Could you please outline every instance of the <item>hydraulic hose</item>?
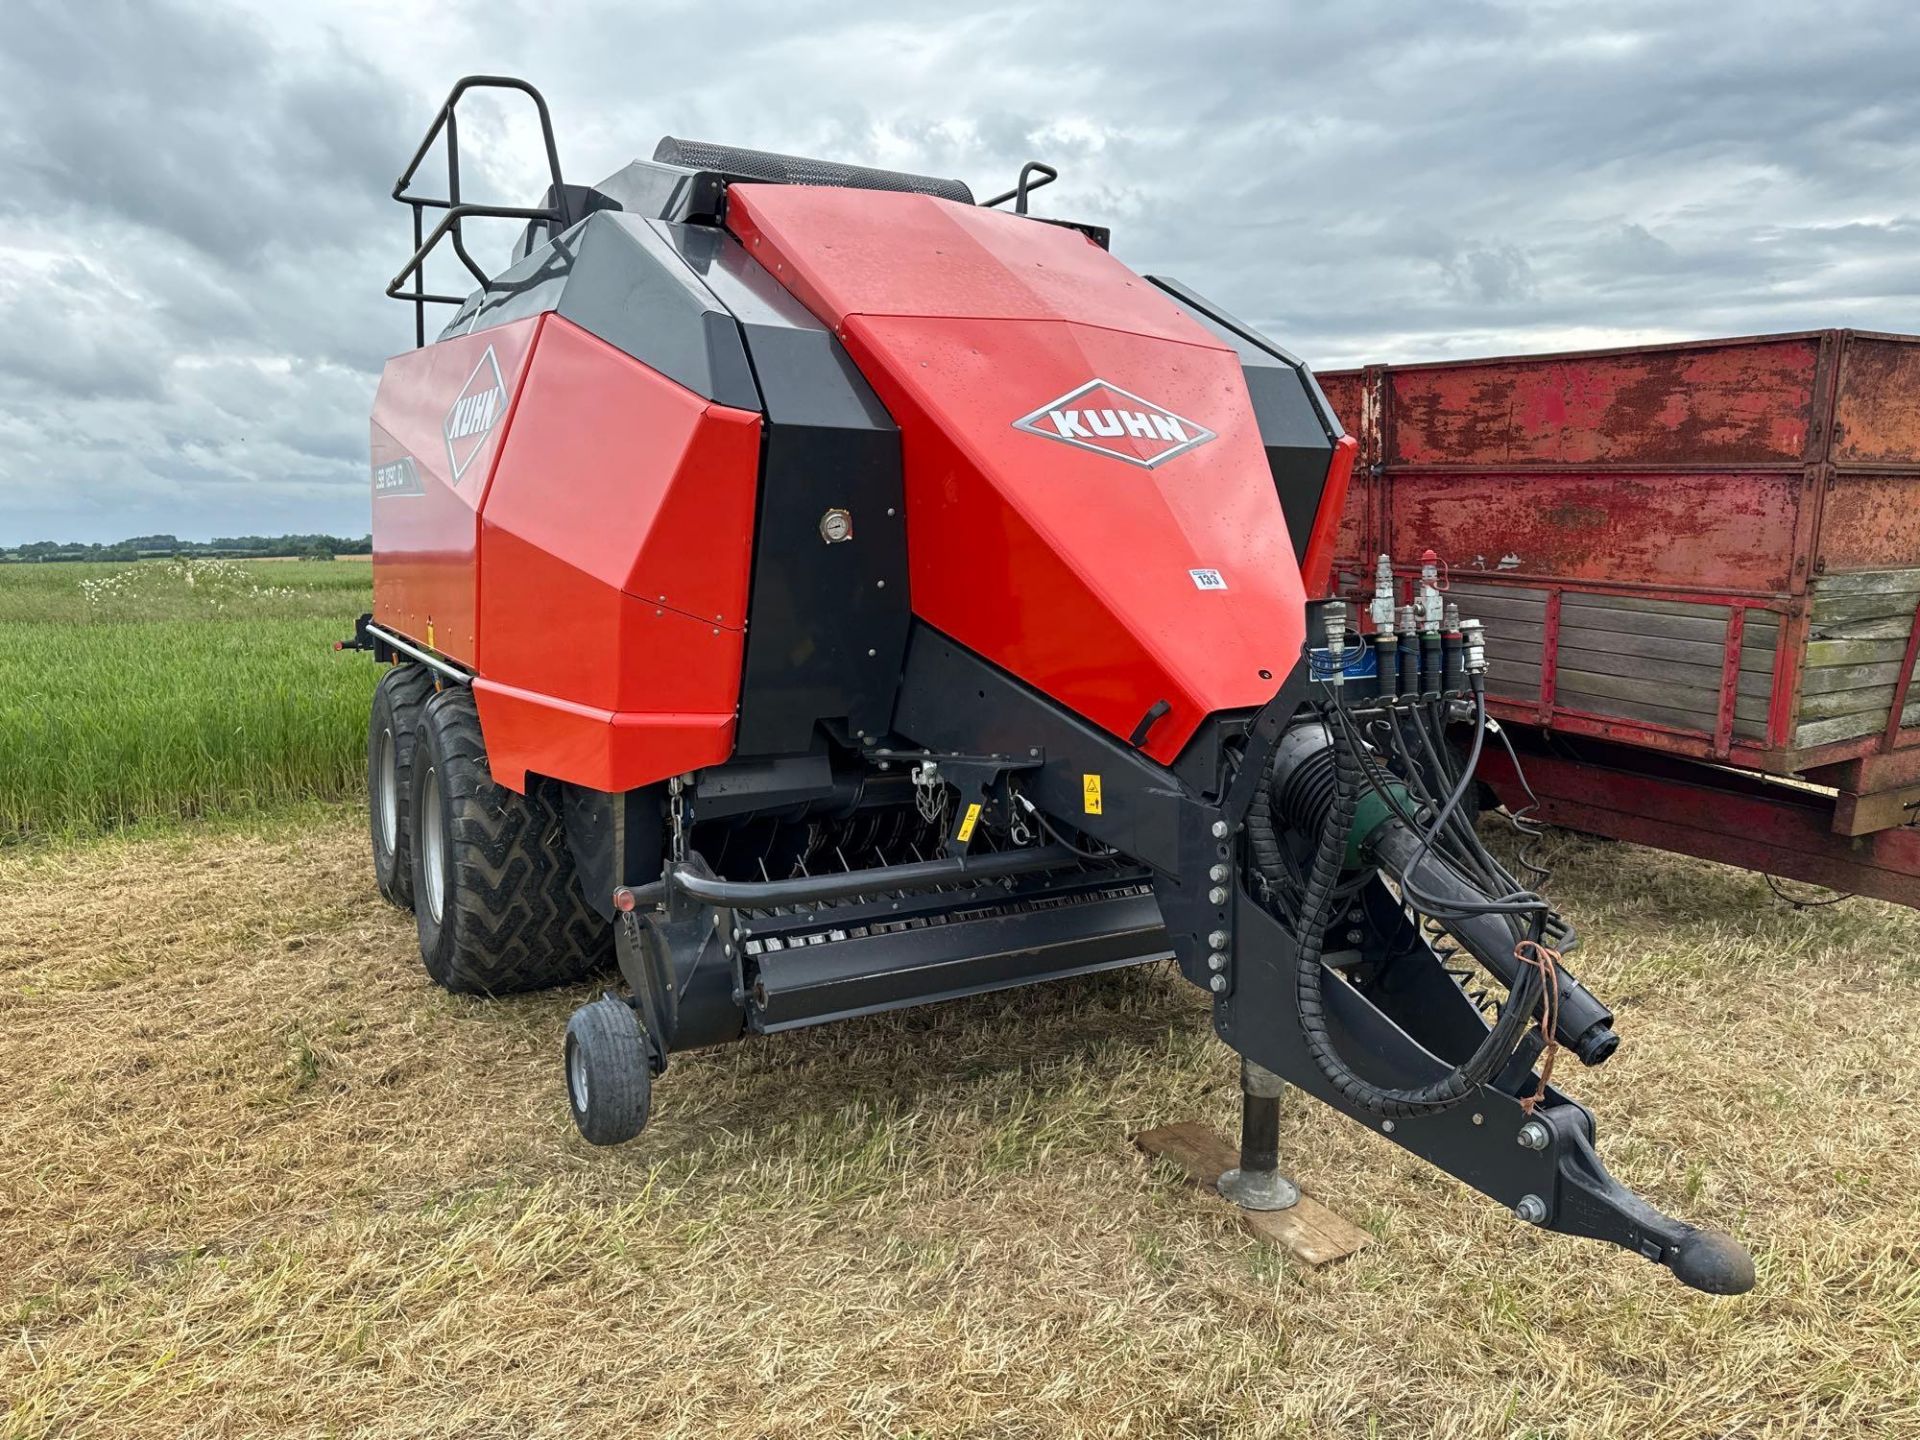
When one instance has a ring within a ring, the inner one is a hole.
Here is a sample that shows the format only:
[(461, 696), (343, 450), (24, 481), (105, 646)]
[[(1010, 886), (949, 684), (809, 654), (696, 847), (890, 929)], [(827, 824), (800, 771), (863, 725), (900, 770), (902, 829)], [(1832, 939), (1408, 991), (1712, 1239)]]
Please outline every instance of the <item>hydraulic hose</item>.
[[(1558, 997), (1556, 1011), (1556, 1037), (1587, 1066), (1599, 1065), (1612, 1055), (1621, 1043), (1606, 1005), (1563, 967), (1556, 966)], [(1503, 915), (1465, 915), (1445, 922), (1446, 929), (1493, 975), (1511, 989), (1528, 969), (1515, 957), (1516, 939), (1511, 918)], [(1437, 855), (1419, 858), (1415, 875), (1420, 889), (1465, 908), (1485, 894), (1474, 881)], [(1367, 847), (1374, 859), (1391, 875), (1415, 868), (1418, 837), (1398, 819), (1390, 819), (1378, 827), (1369, 838)]]
[(1541, 1000), (1541, 981), (1538, 971), (1524, 967), (1497, 1020), (1471, 1057), (1428, 1085), (1408, 1088), (1378, 1085), (1356, 1072), (1338, 1052), (1326, 1014), (1323, 955), (1325, 933), (1344, 866), (1350, 830), (1357, 807), (1360, 776), (1359, 762), (1345, 746), (1339, 726), (1328, 728), (1334, 762), (1333, 795), (1324, 814), (1296, 928), (1296, 1002), (1303, 1035), (1322, 1075), (1351, 1103), (1382, 1117), (1399, 1118), (1453, 1108), (1494, 1077), (1516, 1050)]

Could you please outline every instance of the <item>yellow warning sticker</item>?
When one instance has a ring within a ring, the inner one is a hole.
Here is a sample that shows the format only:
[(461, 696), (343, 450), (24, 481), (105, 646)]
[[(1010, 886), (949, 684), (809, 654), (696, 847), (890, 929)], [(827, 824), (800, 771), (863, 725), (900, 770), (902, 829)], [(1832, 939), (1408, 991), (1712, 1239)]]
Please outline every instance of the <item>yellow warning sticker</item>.
[(969, 805), (959, 826), (957, 833), (957, 839), (964, 844), (969, 842), (976, 826), (982, 809), (981, 803), (976, 802)]
[(1100, 774), (1086, 773), (1083, 778), (1084, 813), (1092, 815), (1102, 814), (1102, 783)]

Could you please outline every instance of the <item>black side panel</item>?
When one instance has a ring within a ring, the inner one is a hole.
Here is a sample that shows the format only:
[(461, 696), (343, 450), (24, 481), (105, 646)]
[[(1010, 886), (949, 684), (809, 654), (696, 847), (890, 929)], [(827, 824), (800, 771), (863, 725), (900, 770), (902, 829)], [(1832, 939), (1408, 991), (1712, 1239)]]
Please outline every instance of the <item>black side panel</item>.
[[(914, 626), (894, 729), (912, 748), (965, 755), (1008, 755), (1021, 761), (1021, 791), (1047, 815), (1155, 869), (1155, 890), (1172, 948), (1189, 980), (1206, 985), (1210, 932), (1228, 929), (1230, 896), (1209, 875), (1214, 866), (1231, 864), (1230, 813), (1244, 813), (1231, 794), (1215, 804), (1182, 783), (1180, 777), (922, 623)], [(1299, 666), (1253, 723), (1255, 731), (1286, 723), (1305, 694), (1305, 666)], [(1255, 780), (1264, 768), (1265, 749), (1253, 748), (1241, 773)], [(1088, 794), (1099, 794), (1099, 804), (1089, 809)]]
[(724, 208), (725, 177), (710, 169), (696, 169), (653, 161), (635, 160), (594, 187), (624, 211), (645, 218), (704, 224), (718, 223)]
[(1321, 498), (1334, 441), (1344, 434), (1307, 366), (1300, 360), (1178, 282), (1164, 277), (1148, 276), (1149, 281), (1175, 299), (1194, 320), (1236, 351), (1241, 361), (1271, 471), (1298, 561), (1302, 561)]
[(717, 224), (724, 213), (725, 179), (715, 172), (636, 160), (593, 187), (565, 184), (557, 197), (550, 185), (541, 203), (562, 213), (562, 221), (530, 220), (513, 248), (512, 261), (515, 265), (593, 212), (606, 209), (619, 210), (643, 218)]
[[(1158, 870), (1175, 875), (1182, 868), (1178, 841), (1189, 798), (1175, 775), (928, 626), (915, 625), (893, 729), (913, 746), (939, 753), (1016, 756), (1041, 762), (1023, 773), (1024, 791), (1045, 811)], [(1099, 777), (1103, 800), (1097, 813), (1086, 809), (1087, 777)]]
[(926, 194), (968, 205), (975, 203), (970, 189), (962, 181), (863, 167), (666, 136), (658, 143), (653, 158), (657, 162), (696, 169), (718, 171), (730, 179), (759, 182), (828, 186)]
[(662, 236), (643, 217), (603, 209), (496, 277), (484, 292), (463, 306), (445, 333), (461, 335), (551, 310), (703, 397), (734, 408), (756, 411), (762, 407), (737, 325), (712, 294), (691, 275)]
[(615, 888), (644, 884), (659, 877), (663, 865), (667, 799), (664, 785), (656, 785), (612, 795), (572, 784), (562, 784), (563, 820), (568, 844), (584, 895), (597, 912), (610, 921), (617, 917), (612, 901)]
[[(811, 748), (817, 722), (844, 720), (850, 735), (884, 736), (893, 709), (910, 617), (902, 466), (898, 430), (835, 337), (723, 231), (654, 221), (654, 229), (738, 321), (761, 396), (765, 419), (754, 563), (736, 748), (737, 757), (795, 754)], [(830, 512), (843, 512), (851, 538), (830, 542), (822, 528)]]
[(557, 192), (550, 185), (541, 200), (543, 207), (560, 211), (561, 220), (536, 219), (527, 223), (513, 249), (512, 262), (517, 263), (595, 211), (624, 208), (596, 188), (564, 183)]

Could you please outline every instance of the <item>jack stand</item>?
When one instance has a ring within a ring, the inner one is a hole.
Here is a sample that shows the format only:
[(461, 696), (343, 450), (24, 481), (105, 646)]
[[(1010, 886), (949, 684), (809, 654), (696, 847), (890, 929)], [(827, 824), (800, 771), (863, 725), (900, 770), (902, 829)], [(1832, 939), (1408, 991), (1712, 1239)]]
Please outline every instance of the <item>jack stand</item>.
[(1237, 1168), (1233, 1148), (1215, 1132), (1200, 1122), (1183, 1122), (1144, 1131), (1133, 1137), (1141, 1150), (1178, 1168), (1191, 1183), (1230, 1201), (1242, 1227), (1260, 1242), (1282, 1248), (1303, 1265), (1318, 1266), (1342, 1259), (1370, 1243), (1368, 1234), (1300, 1191), (1277, 1171), (1278, 1105), (1286, 1083), (1258, 1064), (1244, 1063), (1242, 1075), (1243, 1099), (1242, 1144)]
[(1241, 1064), (1242, 1114), (1239, 1166), (1220, 1175), (1216, 1185), (1219, 1195), (1245, 1210), (1276, 1211), (1293, 1208), (1301, 1199), (1297, 1186), (1278, 1171), (1279, 1102), (1287, 1087), (1283, 1079), (1244, 1057)]

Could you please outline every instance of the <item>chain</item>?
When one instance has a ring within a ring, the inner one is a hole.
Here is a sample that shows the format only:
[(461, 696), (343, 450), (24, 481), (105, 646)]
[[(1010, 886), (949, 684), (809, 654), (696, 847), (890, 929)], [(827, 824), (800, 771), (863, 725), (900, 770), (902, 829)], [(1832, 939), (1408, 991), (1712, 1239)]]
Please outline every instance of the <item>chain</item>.
[(922, 819), (930, 825), (944, 827), (948, 804), (947, 787), (941, 779), (937, 763), (929, 761), (913, 768), (911, 775), (915, 786), (917, 807)]
[(669, 843), (670, 859), (677, 864), (687, 859), (687, 845), (685, 821), (684, 781), (680, 776), (669, 779)]

